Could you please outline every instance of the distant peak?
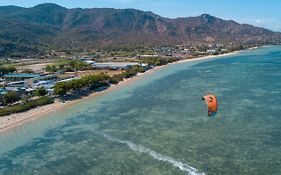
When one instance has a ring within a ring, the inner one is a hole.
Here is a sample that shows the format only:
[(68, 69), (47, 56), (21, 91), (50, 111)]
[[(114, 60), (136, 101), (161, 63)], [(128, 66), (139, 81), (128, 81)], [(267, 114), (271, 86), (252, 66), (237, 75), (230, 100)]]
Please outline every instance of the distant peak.
[(33, 7), (35, 8), (39, 8), (37, 7), (42, 8), (66, 8), (64, 7), (63, 7), (57, 4), (53, 3), (42, 3), (44, 4), (39, 4), (35, 6)]
[(206, 19), (215, 18), (215, 17), (209, 14), (202, 14), (201, 17)]
[(207, 22), (212, 22), (216, 20), (217, 18), (209, 14), (203, 14), (202, 13), (201, 18)]

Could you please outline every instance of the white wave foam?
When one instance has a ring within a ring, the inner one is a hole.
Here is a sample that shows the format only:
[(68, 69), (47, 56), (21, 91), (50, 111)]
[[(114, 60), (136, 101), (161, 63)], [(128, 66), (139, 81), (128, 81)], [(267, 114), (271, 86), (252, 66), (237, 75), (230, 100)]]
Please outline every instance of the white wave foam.
[(134, 144), (133, 142), (125, 140), (121, 140), (117, 138), (113, 138), (113, 137), (106, 134), (103, 134), (103, 135), (106, 139), (110, 141), (115, 142), (122, 144), (125, 144), (131, 149), (138, 152), (150, 154), (149, 155), (156, 160), (166, 162), (178, 168), (182, 171), (186, 172), (190, 175), (206, 175), (205, 173), (201, 172), (195, 168), (179, 161), (178, 161), (171, 157), (158, 153), (155, 151), (148, 148), (146, 148), (140, 145)]

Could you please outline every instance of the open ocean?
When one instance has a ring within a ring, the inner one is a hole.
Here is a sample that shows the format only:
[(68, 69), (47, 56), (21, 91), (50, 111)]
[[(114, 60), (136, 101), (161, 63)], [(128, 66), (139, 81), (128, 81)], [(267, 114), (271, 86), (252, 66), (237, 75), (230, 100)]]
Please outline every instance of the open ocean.
[[(281, 46), (274, 46), (244, 51), (234, 55), (208, 60), (169, 65), (151, 74), (146, 75), (125, 87), (109, 92), (102, 96), (86, 99), (71, 107), (0, 134), (0, 175), (56, 175), (189, 175), (205, 174), (216, 175), (281, 175)], [(218, 114), (210, 119), (207, 115), (206, 103), (201, 101), (201, 97), (209, 93), (213, 93), (217, 95), (219, 106)]]

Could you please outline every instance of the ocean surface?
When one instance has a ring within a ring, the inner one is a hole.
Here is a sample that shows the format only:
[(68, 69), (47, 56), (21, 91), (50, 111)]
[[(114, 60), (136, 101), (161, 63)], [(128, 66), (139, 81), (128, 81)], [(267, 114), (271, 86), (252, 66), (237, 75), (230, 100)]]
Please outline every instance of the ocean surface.
[[(19, 127), (0, 134), (0, 175), (56, 175), (178, 175), (217, 174), (226, 175), (252, 175), (281, 175), (281, 47), (275, 46), (243, 51), (235, 55), (207, 60), (168, 65), (160, 70), (142, 77), (138, 80), (126, 86), (97, 97), (89, 98), (63, 110), (38, 119)], [(201, 101), (201, 97), (209, 93), (216, 93), (219, 104), (219, 111), (215, 117), (208, 118), (206, 104)]]

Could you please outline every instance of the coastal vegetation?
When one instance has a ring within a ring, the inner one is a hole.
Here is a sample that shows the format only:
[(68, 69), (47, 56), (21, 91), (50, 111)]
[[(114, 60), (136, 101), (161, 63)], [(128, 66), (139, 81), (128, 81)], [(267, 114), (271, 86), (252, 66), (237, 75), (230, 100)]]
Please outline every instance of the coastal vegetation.
[(52, 97), (49, 96), (45, 96), (48, 94), (47, 90), (43, 87), (39, 87), (31, 94), (24, 94), (20, 92), (12, 91), (8, 91), (3, 95), (0, 96), (0, 101), (1, 103), (4, 107), (0, 109), (0, 116), (8, 115), (14, 113), (22, 112), (36, 107), (52, 103)]
[(136, 53), (133, 51), (125, 51), (121, 50), (123, 51), (112, 51), (110, 54), (110, 56), (119, 57), (131, 57), (136, 56)]
[(124, 72), (120, 74), (113, 75), (113, 77), (111, 79), (112, 84), (115, 84), (121, 81), (123, 81), (124, 78), (130, 78), (138, 74), (139, 73), (144, 73), (146, 71), (145, 68), (144, 68), (140, 66), (133, 66), (131, 67)]
[(16, 113), (23, 112), (36, 107), (45, 105), (53, 103), (53, 99), (52, 98), (47, 96), (43, 96), (35, 99), (34, 100), (26, 101), (22, 103), (9, 106), (4, 107), (6, 108), (1, 108), (0, 111), (0, 116), (10, 115), (11, 114)]
[(124, 72), (121, 74), (124, 75), (125, 78), (129, 78), (134, 76), (138, 74), (136, 73), (144, 73), (146, 71), (144, 67), (138, 65), (134, 66), (133, 66), (128, 69)]
[(57, 83), (54, 87), (54, 94), (57, 95), (62, 96), (69, 92), (73, 92), (82, 88), (98, 88), (104, 86), (108, 86), (110, 81), (111, 77), (105, 74), (102, 73), (98, 75), (91, 75), (76, 79), (70, 81), (62, 82)]
[(17, 94), (17, 93), (13, 91), (9, 91), (3, 95), (2, 103), (5, 105), (7, 105), (15, 102), (19, 100), (20, 98)]
[(92, 69), (92, 67), (88, 64), (80, 60), (65, 60), (61, 62), (53, 65), (47, 65), (45, 69), (46, 69), (47, 72), (57, 72), (57, 71), (72, 72), (79, 71)]
[(114, 75), (111, 77), (103, 73), (102, 73), (98, 75), (90, 75), (82, 77), (78, 79), (70, 80), (72, 81), (61, 82), (57, 83), (54, 87), (54, 94), (57, 95), (62, 96), (70, 92), (74, 92), (81, 89), (96, 89), (102, 87), (108, 86), (111, 84), (115, 84), (121, 81), (125, 78), (129, 78), (134, 76), (138, 73), (142, 73), (146, 71), (145, 70), (144, 68), (140, 66), (132, 66), (124, 72), (123, 73)]
[(33, 93), (34, 96), (44, 96), (48, 94), (47, 90), (43, 87), (40, 87), (36, 89)]
[(159, 57), (150, 57), (142, 59), (142, 62), (145, 63), (146, 63), (153, 66), (157, 66), (166, 65), (166, 64), (174, 62), (178, 60), (177, 58), (171, 57), (163, 57), (165, 58)]

